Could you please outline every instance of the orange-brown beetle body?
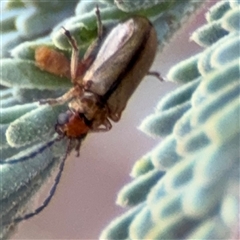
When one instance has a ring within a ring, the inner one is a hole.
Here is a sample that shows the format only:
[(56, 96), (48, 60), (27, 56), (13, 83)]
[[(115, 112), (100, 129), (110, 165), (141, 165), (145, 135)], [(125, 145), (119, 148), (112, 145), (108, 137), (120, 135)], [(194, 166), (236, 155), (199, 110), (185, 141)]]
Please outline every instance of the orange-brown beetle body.
[[(68, 92), (58, 99), (51, 99), (43, 100), (42, 103), (59, 104), (69, 101), (69, 107), (72, 112), (72, 114), (61, 129), (62, 124), (58, 124), (58, 130), (69, 137), (76, 138), (77, 135), (81, 136), (79, 129), (76, 134), (69, 130), (69, 126), (76, 126), (77, 120), (82, 126), (86, 125), (86, 129), (82, 128), (84, 134), (88, 131), (106, 131), (111, 128), (111, 124), (109, 120), (118, 121), (129, 99), (145, 75), (147, 75), (154, 59), (157, 48), (157, 37), (154, 29), (149, 20), (143, 17), (135, 16), (116, 26), (102, 42), (102, 27), (101, 22), (97, 25), (100, 27), (98, 38), (90, 47), (82, 60), (78, 61), (78, 50), (76, 42), (71, 36), (69, 32), (65, 30), (65, 34), (68, 38), (73, 50), (71, 62), (68, 68), (62, 66), (58, 75), (68, 76), (70, 71), (70, 76), (74, 86)], [(45, 64), (44, 56), (44, 51), (49, 52), (43, 47), (36, 50), (36, 65), (43, 69), (56, 74), (58, 67), (52, 67), (48, 60), (48, 64)], [(54, 52), (53, 56), (59, 55), (60, 64), (67, 62), (61, 53), (58, 53), (54, 50), (49, 50)], [(74, 121), (75, 124), (71, 124), (69, 120)], [(97, 19), (100, 21), (100, 15)], [(99, 51), (95, 54), (97, 48)], [(53, 61), (55, 65), (57, 61)]]

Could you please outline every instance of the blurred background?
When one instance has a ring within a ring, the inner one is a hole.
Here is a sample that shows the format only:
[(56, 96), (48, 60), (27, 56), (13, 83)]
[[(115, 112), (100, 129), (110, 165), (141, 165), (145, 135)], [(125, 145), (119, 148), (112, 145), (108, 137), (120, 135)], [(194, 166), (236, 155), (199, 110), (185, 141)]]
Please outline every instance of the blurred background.
[[(114, 124), (112, 130), (106, 133), (90, 133), (82, 145), (80, 158), (76, 158), (74, 152), (68, 160), (60, 184), (54, 197), (49, 206), (39, 215), (31, 219), (20, 224), (16, 233), (11, 239), (98, 239), (101, 232), (115, 217), (126, 211), (115, 204), (118, 191), (127, 183), (131, 181), (129, 174), (136, 160), (143, 156), (161, 141), (161, 139), (154, 139), (141, 132), (137, 128), (145, 117), (153, 112), (156, 105), (167, 93), (175, 89), (177, 85), (173, 83), (165, 82), (159, 82), (155, 77), (145, 77), (140, 86), (134, 94), (130, 101), (119, 122)], [(189, 37), (194, 30), (205, 22), (204, 13), (207, 12), (209, 6), (214, 4), (215, 1), (207, 5), (199, 12), (197, 17), (193, 19), (182, 29), (178, 33), (161, 54), (157, 55), (151, 70), (160, 72), (164, 78), (171, 66), (180, 61), (199, 52), (201, 48), (193, 42), (189, 42)], [(46, 187), (46, 191), (42, 192), (34, 204), (33, 208), (41, 204), (45, 197), (48, 189), (53, 183), (49, 182)]]

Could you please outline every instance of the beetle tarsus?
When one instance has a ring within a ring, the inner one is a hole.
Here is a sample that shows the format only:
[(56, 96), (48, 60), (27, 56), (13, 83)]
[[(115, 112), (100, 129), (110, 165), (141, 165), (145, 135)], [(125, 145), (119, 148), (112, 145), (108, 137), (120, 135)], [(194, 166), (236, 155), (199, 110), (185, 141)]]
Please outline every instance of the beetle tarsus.
[(112, 121), (117, 122), (119, 121), (121, 117), (121, 113), (119, 111), (118, 113), (110, 114), (109, 117)]
[(151, 71), (150, 73), (150, 70), (147, 74), (147, 75), (154, 76), (160, 80), (160, 81), (164, 81), (164, 79), (162, 78), (160, 73), (156, 71)]
[(97, 19), (98, 33), (98, 38), (101, 39), (103, 34), (103, 27), (100, 14), (99, 7), (100, 6), (96, 5), (96, 11), (95, 11)]
[(76, 40), (72, 37), (70, 32), (62, 26), (63, 32), (67, 38), (72, 48), (76, 50), (77, 52), (79, 50), (78, 47)]
[(80, 152), (81, 140), (78, 140), (77, 138), (77, 142), (75, 148), (76, 153), (76, 157), (79, 157), (80, 156)]
[(109, 119), (106, 118), (103, 123), (99, 126), (100, 125), (94, 126), (91, 127), (93, 128), (89, 131), (92, 132), (106, 132), (110, 130), (111, 130), (112, 126), (111, 121), (110, 123)]

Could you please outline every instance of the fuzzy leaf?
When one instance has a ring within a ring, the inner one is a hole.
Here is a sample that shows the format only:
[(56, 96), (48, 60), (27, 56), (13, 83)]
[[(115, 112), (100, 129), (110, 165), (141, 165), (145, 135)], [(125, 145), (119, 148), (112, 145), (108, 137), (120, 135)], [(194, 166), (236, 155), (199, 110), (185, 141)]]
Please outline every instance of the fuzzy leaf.
[[(157, 111), (149, 116), (140, 126), (153, 136), (164, 135), (168, 136), (157, 147), (147, 154), (148, 162), (152, 161), (154, 168), (166, 170), (166, 174), (149, 190), (145, 207), (133, 218), (130, 226), (128, 238), (135, 239), (229, 239), (238, 234), (236, 224), (239, 213), (237, 208), (239, 180), (239, 147), (240, 143), (239, 132), (239, 92), (239, 45), (239, 1), (221, 1), (208, 11), (208, 24), (195, 31), (193, 39), (208, 48), (199, 54), (178, 64), (169, 71), (168, 76), (174, 81), (188, 83), (171, 93), (158, 104)], [(125, 188), (138, 183), (139, 176)], [(231, 23), (225, 24), (232, 15)], [(121, 229), (122, 233), (128, 229)], [(188, 106), (185, 110), (183, 106)], [(233, 23), (233, 27), (229, 26)]]
[(152, 163), (151, 158), (149, 154), (145, 155), (147, 156), (144, 156), (135, 163), (132, 170), (130, 174), (131, 177), (136, 178), (152, 170), (153, 170), (154, 167)]
[(178, 106), (169, 110), (163, 111), (148, 117), (143, 121), (139, 128), (150, 135), (157, 136), (166, 136), (166, 135), (171, 133), (176, 122), (190, 107), (190, 103), (186, 101), (186, 103), (181, 104)]
[(34, 62), (25, 60), (21, 60), (4, 59), (2, 62), (2, 75), (0, 80), (0, 84), (10, 87), (14, 87), (14, 86), (22, 88), (26, 88), (49, 89), (49, 90), (63, 88), (68, 88), (71, 86), (71, 82), (65, 78), (61, 78), (49, 73), (42, 71), (37, 67), (35, 66)]
[(40, 140), (47, 140), (51, 134), (53, 134), (54, 130), (54, 126), (58, 115), (65, 107), (59, 106), (54, 107), (48, 106), (43, 106), (38, 108), (27, 113), (10, 124), (7, 130), (6, 135), (7, 140), (10, 146), (15, 147), (25, 146), (30, 143), (33, 143)]
[(1, 117), (0, 122), (1, 124), (5, 124), (10, 123), (23, 115), (29, 111), (30, 111), (38, 107), (38, 104), (36, 103), (32, 103), (28, 104), (20, 105), (15, 105), (12, 107), (11, 107), (4, 109), (1, 110)]
[(152, 186), (156, 184), (156, 183), (164, 174), (164, 172), (161, 172), (157, 170), (153, 170), (139, 177), (132, 183), (126, 186), (122, 189), (118, 195), (117, 202), (118, 205), (125, 206), (133, 206), (138, 204), (146, 200), (146, 195), (150, 190)]
[(219, 1), (221, 2), (217, 2), (211, 9), (211, 11), (208, 11), (206, 14), (206, 19), (209, 23), (210, 22), (221, 19), (226, 13), (227, 11), (231, 9), (230, 6), (229, 2), (227, 1)]
[(222, 22), (217, 21), (213, 22), (200, 28), (192, 34), (191, 39), (198, 43), (201, 46), (205, 47), (210, 46), (217, 41), (228, 34), (228, 33), (229, 32), (222, 28), (221, 23)]
[(127, 239), (129, 235), (128, 233), (130, 222), (131, 224), (132, 220), (135, 216), (144, 206), (144, 204), (140, 204), (131, 210), (114, 221), (101, 233), (100, 239), (110, 239), (108, 240), (115, 239)]

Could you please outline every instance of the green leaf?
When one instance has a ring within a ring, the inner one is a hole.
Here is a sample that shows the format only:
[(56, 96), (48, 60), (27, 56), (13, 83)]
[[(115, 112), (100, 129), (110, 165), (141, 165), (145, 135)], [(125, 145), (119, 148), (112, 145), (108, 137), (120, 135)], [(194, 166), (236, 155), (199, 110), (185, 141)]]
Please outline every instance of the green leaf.
[(43, 106), (31, 111), (20, 117), (16, 120), (12, 122), (7, 130), (6, 135), (7, 140), (10, 146), (15, 147), (20, 147), (38, 141), (43, 141), (48, 139), (54, 132), (54, 127), (57, 121), (57, 117), (61, 111), (65, 110), (65, 106), (54, 106), (56, 107), (48, 106)]
[(16, 87), (34, 89), (32, 88), (43, 89), (47, 89), (51, 90), (56, 89), (66, 89), (72, 86), (70, 79), (65, 78), (61, 78), (54, 75), (41, 70), (35, 66), (34, 62), (26, 60), (10, 59), (3, 59), (2, 62), (2, 73), (0, 81), (0, 85), (1, 84), (8, 87)]

